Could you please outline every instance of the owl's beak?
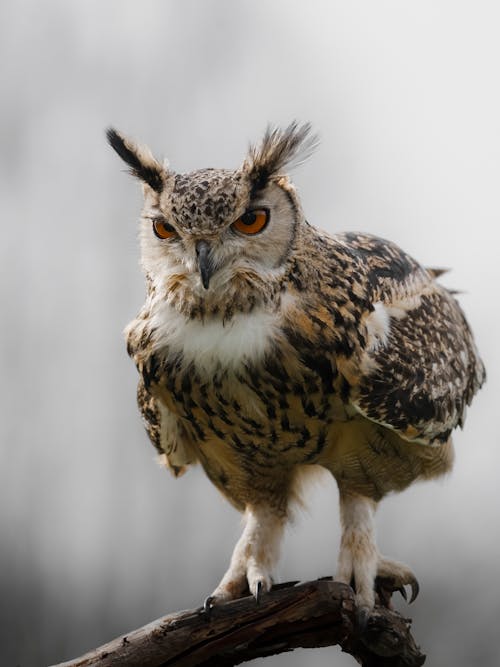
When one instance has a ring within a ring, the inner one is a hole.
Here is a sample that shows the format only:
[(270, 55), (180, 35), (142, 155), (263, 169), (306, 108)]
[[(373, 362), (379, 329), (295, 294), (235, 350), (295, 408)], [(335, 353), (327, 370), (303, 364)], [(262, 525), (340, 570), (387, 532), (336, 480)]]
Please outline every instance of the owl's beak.
[(205, 240), (199, 240), (196, 244), (196, 251), (202, 283), (204, 288), (208, 289), (211, 276), (213, 272), (213, 266), (210, 255), (210, 246)]

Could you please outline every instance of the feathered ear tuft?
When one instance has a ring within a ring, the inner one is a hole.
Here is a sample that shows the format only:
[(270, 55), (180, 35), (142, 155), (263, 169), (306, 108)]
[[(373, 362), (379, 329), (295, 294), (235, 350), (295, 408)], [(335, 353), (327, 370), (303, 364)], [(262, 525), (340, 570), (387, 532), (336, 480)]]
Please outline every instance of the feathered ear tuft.
[(251, 146), (243, 167), (253, 182), (256, 190), (264, 187), (271, 176), (280, 172), (285, 166), (292, 167), (297, 166), (309, 158), (318, 144), (318, 137), (311, 134), (311, 125), (307, 123), (300, 125), (295, 120), (285, 129), (268, 127), (261, 142), (258, 146)]
[(147, 147), (138, 145), (133, 141), (121, 135), (114, 128), (110, 128), (105, 132), (110, 145), (125, 162), (129, 165), (131, 174), (145, 182), (155, 191), (159, 193), (163, 190), (164, 184), (165, 171), (161, 164), (155, 159), (151, 152)]

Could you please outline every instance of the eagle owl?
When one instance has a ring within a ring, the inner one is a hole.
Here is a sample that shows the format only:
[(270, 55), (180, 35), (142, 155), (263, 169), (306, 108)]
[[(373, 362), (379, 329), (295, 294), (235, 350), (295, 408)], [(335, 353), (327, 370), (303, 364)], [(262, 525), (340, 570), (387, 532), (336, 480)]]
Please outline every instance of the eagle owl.
[(143, 308), (126, 329), (128, 351), (139, 371), (138, 401), (146, 429), (164, 464), (177, 477), (197, 461), (221, 493), (244, 514), (245, 524), (226, 573), (206, 603), (206, 607), (240, 596), (248, 589), (257, 598), (271, 587), (284, 528), (305, 476), (320, 465), (330, 471), (338, 484), (342, 533), (335, 579), (354, 586), (359, 615), (365, 622), (375, 604), (375, 584), (384, 581), (391, 591), (412, 587), (412, 601), (418, 592), (418, 582), (409, 567), (380, 554), (374, 536), (374, 514), (378, 502), (388, 493), (402, 490), (416, 480), (433, 478), (450, 470), (453, 460), (452, 430), (463, 423), (465, 410), (486, 376), (467, 322), (454, 296), (436, 281), (439, 271), (424, 268), (392, 242), (358, 232), (329, 235), (306, 222), (296, 191), (284, 168), (305, 159), (315, 146), (309, 125), (292, 124), (284, 130), (268, 128), (260, 144), (251, 147), (237, 170), (207, 168), (179, 174), (157, 160), (148, 149), (110, 129), (107, 140), (143, 185), (144, 200), (140, 236), (147, 295)]

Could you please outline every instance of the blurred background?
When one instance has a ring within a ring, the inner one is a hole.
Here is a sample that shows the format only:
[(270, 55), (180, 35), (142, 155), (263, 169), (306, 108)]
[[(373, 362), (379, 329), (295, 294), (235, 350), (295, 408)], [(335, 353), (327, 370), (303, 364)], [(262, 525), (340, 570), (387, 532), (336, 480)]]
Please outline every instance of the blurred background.
[[(497, 424), (499, 385), (499, 262), (500, 96), (498, 82), (500, 8), (496, 2), (422, 1), (156, 0), (101, 2), (94, 0), (3, 0), (0, 6), (1, 120), (1, 337), (0, 632), (0, 665), (30, 667), (66, 660), (168, 612), (198, 606), (222, 576), (240, 529), (239, 518), (197, 468), (178, 481), (156, 466), (135, 406), (136, 372), (125, 351), (121, 330), (140, 308), (144, 294), (136, 237), (141, 191), (103, 139), (109, 123), (144, 142), (180, 172), (207, 166), (237, 167), (250, 140), (258, 140), (267, 123), (287, 124), (294, 118), (311, 121), (322, 142), (315, 156), (293, 174), (309, 221), (329, 231), (361, 230), (393, 239), (426, 265), (453, 267), (444, 284), (463, 291), (460, 300), (473, 326), (490, 378), (469, 413), (465, 431), (456, 433), (457, 462), (452, 476), (417, 486), (382, 503), (377, 520), (381, 551), (412, 565), (421, 582), (421, 595), (411, 608), (399, 607), (413, 617), (415, 635), (434, 666), (497, 665), (498, 618), (500, 613), (499, 429)], [(337, 493), (333, 479), (311, 490), (308, 509), (288, 532), (280, 570), (281, 580), (307, 579), (333, 573), (339, 540)], [(354, 660), (335, 647), (273, 657), (253, 665), (354, 665)]]

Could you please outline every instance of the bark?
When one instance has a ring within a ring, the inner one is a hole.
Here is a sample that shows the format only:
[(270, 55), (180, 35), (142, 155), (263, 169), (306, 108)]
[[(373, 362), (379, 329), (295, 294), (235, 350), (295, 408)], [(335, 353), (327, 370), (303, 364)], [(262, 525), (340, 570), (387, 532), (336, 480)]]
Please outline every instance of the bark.
[(410, 621), (396, 612), (383, 607), (376, 607), (362, 633), (357, 625), (354, 594), (350, 587), (327, 578), (295, 585), (295, 582), (274, 586), (271, 592), (262, 596), (259, 604), (250, 596), (215, 606), (208, 616), (202, 609), (182, 611), (170, 614), (116, 639), (74, 660), (62, 663), (54, 667), (118, 667), (228, 667), (250, 660), (292, 650), (298, 647), (310, 648), (338, 645), (365, 667), (414, 667), (422, 665), (425, 661), (410, 632)]

